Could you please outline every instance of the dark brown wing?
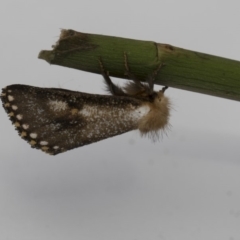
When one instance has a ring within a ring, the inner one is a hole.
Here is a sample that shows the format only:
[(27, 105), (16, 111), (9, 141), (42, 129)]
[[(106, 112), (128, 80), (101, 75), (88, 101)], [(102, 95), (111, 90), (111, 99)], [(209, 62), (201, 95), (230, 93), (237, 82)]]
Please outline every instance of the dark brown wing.
[(34, 148), (40, 149), (45, 152), (53, 155), (78, 147), (98, 141), (107, 138), (124, 133), (137, 128), (138, 120), (149, 110), (142, 106), (142, 101), (128, 97), (123, 97), (89, 94), (61, 89), (45, 88), (41, 88), (24, 85), (11, 85), (3, 89), (1, 96), (4, 107), (20, 136), (28, 142)]

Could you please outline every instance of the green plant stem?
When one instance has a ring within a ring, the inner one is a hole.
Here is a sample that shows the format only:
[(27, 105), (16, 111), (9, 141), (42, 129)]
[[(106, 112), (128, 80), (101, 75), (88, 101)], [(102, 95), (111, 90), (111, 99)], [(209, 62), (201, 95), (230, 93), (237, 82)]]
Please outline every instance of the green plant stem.
[(155, 83), (162, 85), (225, 98), (240, 101), (240, 62), (211, 55), (183, 49), (166, 44), (162, 44), (149, 41), (142, 41), (123, 38), (92, 34), (81, 33), (73, 30), (62, 30), (59, 40), (51, 51), (44, 50), (39, 53), (39, 58), (45, 60), (51, 64), (53, 64), (101, 74), (101, 70), (99, 66), (99, 58), (101, 57), (104, 67), (108, 71), (110, 75), (115, 77), (126, 78), (124, 62), (124, 52), (127, 54), (130, 71), (143, 81), (163, 62), (165, 66), (160, 70)]

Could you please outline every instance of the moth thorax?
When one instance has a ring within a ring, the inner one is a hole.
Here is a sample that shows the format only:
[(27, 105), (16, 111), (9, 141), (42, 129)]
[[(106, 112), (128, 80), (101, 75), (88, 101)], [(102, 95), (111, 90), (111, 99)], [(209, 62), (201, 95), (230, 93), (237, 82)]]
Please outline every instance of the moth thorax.
[(170, 103), (168, 98), (164, 96), (163, 92), (159, 92), (155, 99), (153, 103), (149, 103), (150, 110), (139, 122), (139, 129), (142, 134), (145, 134), (149, 132), (156, 132), (162, 129), (163, 130), (167, 127), (169, 119), (170, 111)]

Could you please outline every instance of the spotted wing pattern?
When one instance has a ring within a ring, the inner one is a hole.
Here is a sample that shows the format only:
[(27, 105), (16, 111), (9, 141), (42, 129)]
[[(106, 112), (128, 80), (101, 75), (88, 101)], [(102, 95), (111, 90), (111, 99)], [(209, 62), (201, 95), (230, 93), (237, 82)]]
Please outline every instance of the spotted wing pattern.
[(113, 96), (89, 94), (62, 89), (50, 88), (41, 88), (30, 86), (17, 84), (8, 86), (2, 90), (1, 99), (4, 107), (20, 136), (30, 144), (34, 148), (40, 149), (49, 154), (55, 155), (68, 150), (88, 144), (117, 135), (121, 134), (134, 129), (138, 128), (138, 120), (150, 110), (142, 105), (142, 101), (138, 99), (124, 96)]

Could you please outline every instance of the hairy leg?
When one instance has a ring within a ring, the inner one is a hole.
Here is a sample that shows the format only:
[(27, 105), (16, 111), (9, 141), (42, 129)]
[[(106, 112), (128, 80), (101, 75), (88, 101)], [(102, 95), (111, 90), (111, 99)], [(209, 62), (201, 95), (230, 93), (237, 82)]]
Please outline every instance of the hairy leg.
[(119, 96), (126, 96), (125, 92), (119, 87), (112, 82), (110, 78), (108, 73), (104, 68), (101, 58), (99, 58), (99, 64), (101, 69), (102, 75), (105, 81), (107, 87), (108, 93), (109, 91), (112, 95)]
[(161, 63), (155, 71), (148, 77), (147, 81), (149, 86), (150, 92), (150, 94), (152, 94), (154, 90), (154, 83), (156, 79), (156, 77), (159, 71), (165, 64), (163, 63)]
[(143, 83), (142, 85), (141, 81), (138, 80), (135, 75), (131, 73), (129, 69), (128, 60), (126, 52), (124, 52), (124, 59), (125, 71), (125, 75), (128, 76), (129, 79), (133, 81), (135, 81), (133, 82), (141, 88), (144, 88)]

